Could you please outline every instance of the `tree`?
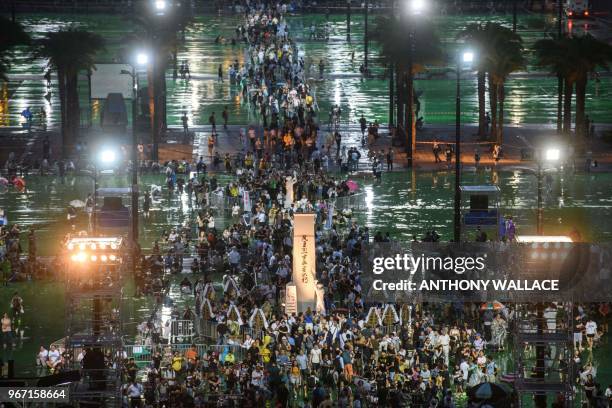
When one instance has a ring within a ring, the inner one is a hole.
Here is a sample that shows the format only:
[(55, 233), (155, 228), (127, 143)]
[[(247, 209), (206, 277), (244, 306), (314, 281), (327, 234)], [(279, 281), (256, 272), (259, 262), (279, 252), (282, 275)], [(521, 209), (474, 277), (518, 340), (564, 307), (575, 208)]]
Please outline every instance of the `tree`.
[(458, 34), (457, 38), (465, 40), (468, 44), (478, 51), (478, 56), (476, 60), (475, 67), (477, 71), (477, 89), (479, 114), (478, 125), (478, 136), (482, 139), (486, 139), (486, 109), (485, 105), (486, 79), (486, 69), (484, 56), (488, 54), (489, 39), (484, 25), (480, 23), (471, 23), (463, 31)]
[(158, 160), (158, 149), (160, 137), (166, 127), (166, 88), (165, 73), (171, 60), (177, 63), (176, 55), (179, 41), (177, 34), (185, 31), (190, 21), (190, 16), (185, 8), (178, 6), (171, 7), (168, 11), (162, 14), (155, 14), (147, 7), (151, 6), (145, 2), (141, 4), (137, 11), (130, 18), (131, 22), (138, 28), (129, 42), (140, 46), (145, 45), (152, 54), (150, 63), (147, 69), (148, 76), (149, 110), (152, 133), (152, 160)]
[(481, 56), (484, 66), (488, 73), (490, 95), (491, 113), (491, 132), (495, 137), (497, 143), (502, 145), (503, 139), (504, 113), (505, 89), (505, 82), (510, 74), (525, 67), (525, 61), (523, 44), (521, 36), (510, 29), (495, 23), (487, 23), (484, 27), (488, 44), (485, 48), (485, 54)]
[[(426, 66), (440, 64), (443, 60), (444, 55), (441, 48), (441, 43), (434, 26), (430, 21), (423, 19), (411, 19), (411, 22), (402, 21), (395, 17), (381, 16), (376, 21), (376, 29), (372, 35), (373, 39), (381, 44), (381, 55), (386, 62), (395, 65), (396, 84), (398, 98), (398, 125), (411, 128), (406, 130), (408, 152), (411, 157), (414, 152), (416, 144), (416, 120), (413, 106), (414, 96), (414, 75), (425, 70)], [(399, 113), (405, 112), (403, 118)]]
[(103, 38), (97, 34), (74, 28), (69, 28), (54, 32), (49, 32), (39, 41), (37, 54), (41, 57), (47, 58), (49, 68), (56, 71), (58, 79), (61, 118), (62, 154), (64, 158), (69, 156), (78, 136), (80, 125), (80, 108), (78, 90), (78, 72), (95, 70), (94, 58), (96, 54), (104, 49), (105, 43)]
[(14, 47), (22, 45), (28, 45), (30, 42), (30, 38), (29, 34), (25, 32), (20, 24), (4, 17), (0, 16), (0, 79), (4, 81), (8, 81), (7, 77), (13, 57), (12, 50)]
[(576, 74), (574, 68), (574, 63), (569, 56), (571, 42), (571, 38), (563, 38), (559, 39), (545, 39), (537, 41), (534, 45), (534, 49), (536, 57), (536, 62), (539, 67), (550, 69), (554, 74), (560, 76), (563, 81), (563, 114), (562, 129), (563, 133), (567, 135), (571, 129), (571, 104), (574, 85), (576, 81)]
[(575, 122), (576, 136), (580, 138), (586, 135), (585, 111), (586, 91), (589, 75), (593, 73), (599, 68), (608, 70), (610, 61), (612, 61), (612, 46), (589, 35), (568, 37), (554, 40), (540, 40), (534, 44), (538, 65), (549, 68), (554, 73), (559, 75), (563, 78), (565, 86), (564, 92), (563, 125), (563, 130), (565, 134), (571, 133), (571, 103), (574, 87), (576, 95), (576, 117)]

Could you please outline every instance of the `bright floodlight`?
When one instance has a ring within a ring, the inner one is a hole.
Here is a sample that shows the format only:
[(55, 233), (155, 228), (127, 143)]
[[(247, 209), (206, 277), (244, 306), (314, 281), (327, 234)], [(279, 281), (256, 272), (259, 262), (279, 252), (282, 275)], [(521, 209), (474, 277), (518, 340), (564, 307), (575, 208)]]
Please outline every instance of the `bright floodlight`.
[(167, 5), (165, 0), (155, 0), (154, 5), (155, 5), (155, 9), (159, 11), (163, 11), (166, 9), (166, 5)]
[(426, 8), (426, 4), (425, 0), (409, 0), (410, 2), (410, 11), (414, 14), (418, 14), (422, 13), (425, 9)]
[(558, 161), (560, 158), (560, 150), (556, 148), (550, 148), (545, 150), (545, 159), (548, 161)]
[(106, 149), (101, 152), (100, 157), (101, 162), (106, 164), (110, 164), (116, 161), (116, 156), (115, 151), (108, 149)]
[(467, 51), (463, 53), (463, 58), (462, 58), (464, 63), (472, 63), (474, 60), (474, 53), (470, 51)]
[(137, 63), (140, 65), (144, 65), (148, 64), (149, 58), (148, 54), (144, 53), (138, 53), (136, 59)]

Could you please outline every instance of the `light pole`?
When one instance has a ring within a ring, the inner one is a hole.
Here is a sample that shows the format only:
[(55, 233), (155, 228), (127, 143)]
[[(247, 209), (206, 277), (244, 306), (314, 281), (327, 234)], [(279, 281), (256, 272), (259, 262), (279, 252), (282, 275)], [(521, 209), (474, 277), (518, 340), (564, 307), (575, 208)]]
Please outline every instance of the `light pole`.
[(413, 67), (414, 57), (416, 45), (416, 31), (415, 26), (417, 17), (423, 14), (426, 8), (425, 0), (410, 0), (405, 3), (405, 11), (408, 17), (408, 23), (410, 28), (409, 33), (409, 46), (407, 74), (408, 76), (408, 87), (407, 92), (408, 104), (406, 112), (405, 128), (406, 134), (406, 139), (407, 163), (409, 167), (413, 165), (413, 156), (416, 145), (416, 133), (414, 115), (414, 90)]
[[(558, 92), (557, 97), (557, 132), (560, 133), (562, 132), (563, 115), (563, 92), (564, 85), (563, 78), (559, 72), (557, 75), (557, 82), (558, 80), (557, 89)], [(558, 0), (557, 33), (557, 37), (559, 41), (563, 36), (563, 0)]]
[(351, 1), (353, 0), (347, 0), (347, 42), (350, 42), (351, 40)]
[(368, 68), (368, 40), (369, 42), (368, 35), (369, 37), (368, 30), (368, 16), (369, 0), (365, 0), (364, 15), (364, 67), (366, 76), (367, 76)]
[(543, 151), (542, 149), (538, 155), (537, 162), (538, 167), (537, 172), (537, 235), (543, 235), (543, 217), (542, 188), (543, 190), (542, 181), (542, 167), (545, 162), (552, 163), (557, 163), (560, 159), (561, 153), (558, 148), (548, 148)]
[[(131, 203), (131, 235), (133, 246), (138, 242), (139, 234), (138, 209), (139, 190), (138, 187), (138, 148), (137, 125), (136, 125), (138, 113), (138, 74), (135, 65), (132, 65), (132, 73), (123, 69), (120, 73), (132, 76), (132, 89), (133, 93), (132, 98), (132, 145), (131, 152), (132, 168)], [(147, 53), (141, 52), (136, 55), (136, 64), (139, 66), (147, 66), (149, 62), (149, 57)]]
[(458, 243), (461, 239), (461, 217), (460, 213), (461, 209), (461, 192), (460, 188), (461, 182), (461, 123), (460, 119), (461, 111), (461, 101), (460, 88), (461, 70), (463, 66), (473, 63), (474, 59), (474, 54), (470, 51), (466, 51), (457, 57), (456, 78), (456, 109), (455, 132), (455, 187), (454, 210), (454, 242)]
[(97, 183), (99, 167), (98, 168), (97, 162), (99, 162), (104, 168), (108, 166), (113, 164), (116, 160), (116, 155), (114, 150), (108, 149), (103, 149), (99, 154), (96, 160), (92, 163), (93, 168), (93, 172), (92, 176), (94, 184), (94, 189), (93, 202), (94, 200), (92, 219), (93, 221), (92, 232), (95, 237), (97, 234), (97, 212), (98, 190), (98, 181)]

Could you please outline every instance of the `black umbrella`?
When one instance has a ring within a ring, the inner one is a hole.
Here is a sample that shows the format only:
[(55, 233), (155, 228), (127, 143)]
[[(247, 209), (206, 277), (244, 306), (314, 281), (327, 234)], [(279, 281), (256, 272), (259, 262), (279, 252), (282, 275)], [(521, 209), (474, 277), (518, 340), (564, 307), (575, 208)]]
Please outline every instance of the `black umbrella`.
[(485, 382), (468, 389), (467, 393), (471, 400), (478, 401), (497, 401), (503, 399), (507, 397), (511, 394), (511, 390), (504, 384), (500, 384), (487, 382)]

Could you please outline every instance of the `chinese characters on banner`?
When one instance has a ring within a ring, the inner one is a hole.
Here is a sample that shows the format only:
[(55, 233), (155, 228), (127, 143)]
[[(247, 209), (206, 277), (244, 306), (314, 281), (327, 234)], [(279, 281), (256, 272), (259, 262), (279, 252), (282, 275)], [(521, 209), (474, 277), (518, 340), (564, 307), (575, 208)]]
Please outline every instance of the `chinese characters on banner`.
[(316, 273), (315, 244), (315, 214), (311, 213), (296, 213), (294, 217), (293, 246), (293, 269), (292, 278), (296, 288), (298, 312), (305, 312), (309, 306), (314, 313), (316, 305)]

